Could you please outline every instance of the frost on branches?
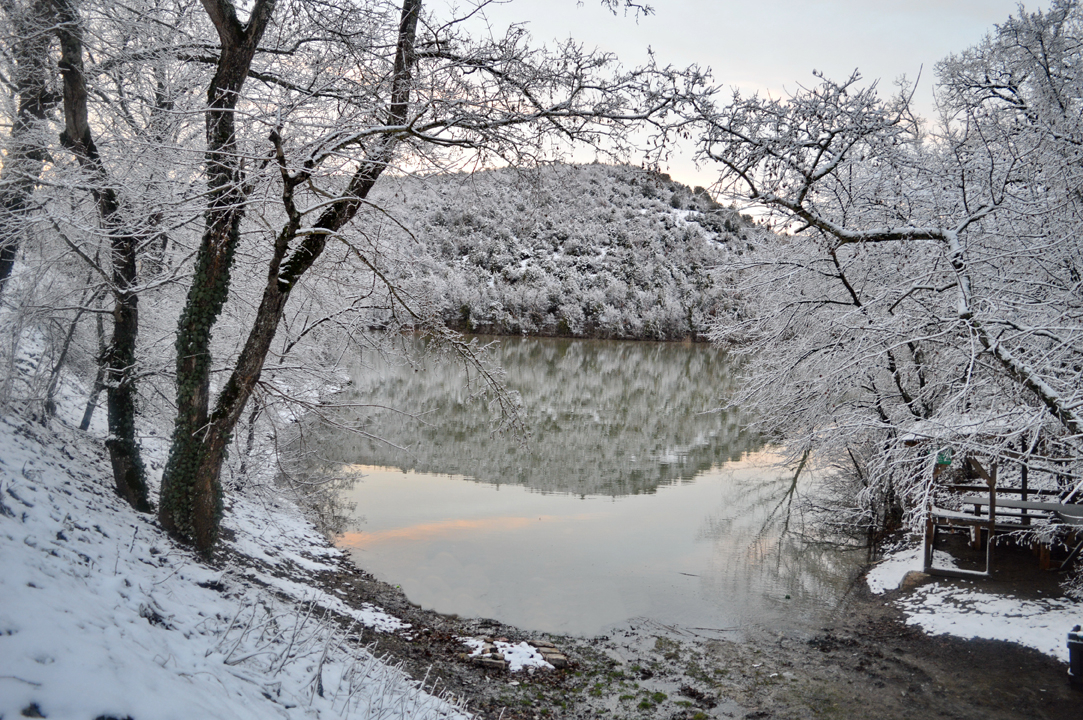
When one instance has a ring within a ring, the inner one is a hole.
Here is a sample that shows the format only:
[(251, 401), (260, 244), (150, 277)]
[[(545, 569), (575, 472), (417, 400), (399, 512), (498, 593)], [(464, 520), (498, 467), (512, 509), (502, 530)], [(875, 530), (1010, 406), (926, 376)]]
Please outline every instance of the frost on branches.
[[(502, 35), (471, 35), (462, 20), (484, 13), (487, 0), (470, 4), (459, 17), (444, 7), (431, 12), (421, 0), (368, 0), (334, 5), (301, 0), (189, 3), (2, 0), (0, 11), (17, 36), (7, 38), (12, 52), (0, 54), (0, 73), (17, 84), (1, 101), (12, 132), (2, 134), (7, 158), (0, 180), (0, 278), (7, 330), (0, 356), (0, 405), (18, 404), (45, 420), (53, 414), (59, 377), (74, 372), (89, 390), (84, 415), (87, 425), (103, 392), (109, 409), (109, 444), (119, 488), (142, 510), (157, 500), (160, 521), (175, 537), (206, 550), (214, 546), (223, 505), (221, 475), (229, 454), (248, 453), (258, 435), (250, 431), (276, 402), (306, 407), (313, 369), (324, 374), (339, 351), (376, 343), (368, 328), (420, 327), (488, 377), (505, 416), (515, 411), (475, 352), (448, 330), (431, 307), (399, 282), (410, 277), (418, 253), (409, 245), (388, 247), (358, 213), (375, 205), (369, 194), (384, 178), (500, 164), (535, 164), (559, 158), (575, 146), (594, 146), (603, 157), (626, 157), (633, 138), (642, 138), (647, 163), (666, 155), (669, 138), (687, 123), (680, 106), (704, 81), (703, 73), (655, 65), (623, 69), (613, 56), (567, 42), (539, 48), (519, 25)], [(147, 497), (141, 448), (150, 434), (172, 438), (158, 498)], [(638, 17), (650, 8), (621, 0), (604, 0), (604, 6)], [(28, 342), (46, 351), (20, 368)]]
[(754, 404), (764, 424), (778, 431), (798, 457), (811, 450), (841, 471), (860, 501), (845, 521), (866, 528), (890, 525), (904, 514), (916, 522), (937, 450), (950, 445), (958, 455), (998, 456), (1002, 483), (1017, 478), (1023, 460), (1030, 466), (1031, 484), (1080, 494), (1083, 374), (1083, 257), (1080, 252), (1083, 129), (1082, 12), (1077, 3), (1064, 1), (1045, 11), (1011, 17), (982, 43), (937, 65), (939, 117), (927, 123), (910, 114), (908, 85), (886, 100), (856, 74), (841, 83), (824, 78), (784, 99), (734, 96), (729, 105), (700, 107), (706, 125), (699, 156), (720, 166), (722, 190), (765, 207), (784, 236), (743, 268), (742, 292), (752, 313), (731, 315), (715, 327), (715, 339), (754, 355), (749, 383), (737, 402)]

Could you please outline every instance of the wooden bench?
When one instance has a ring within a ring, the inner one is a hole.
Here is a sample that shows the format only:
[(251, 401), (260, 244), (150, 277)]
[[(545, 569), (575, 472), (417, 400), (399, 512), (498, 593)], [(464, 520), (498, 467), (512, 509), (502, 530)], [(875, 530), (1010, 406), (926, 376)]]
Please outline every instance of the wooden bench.
[[(938, 506), (934, 502), (933, 495), (930, 491), (926, 517), (924, 559), (924, 572), (933, 575), (967, 578), (978, 577), (989, 577), (992, 571), (992, 556), (993, 544), (992, 539), (996, 531), (996, 507), (998, 499), (996, 493), (996, 478), (997, 468), (993, 464), (988, 472), (977, 461), (970, 459), (970, 463), (980, 477), (987, 482), (988, 492), (986, 504), (990, 511), (984, 517), (977, 514)], [(985, 569), (980, 571), (937, 567), (933, 564), (935, 542), (940, 529), (953, 529), (964, 526), (980, 538), (981, 529), (985, 527), (989, 540), (986, 544)]]
[[(1045, 494), (1018, 488), (996, 488), (997, 467), (993, 464), (987, 472), (977, 461), (970, 459), (971, 466), (986, 483), (988, 490), (979, 494), (961, 495), (957, 501), (965, 507), (972, 507), (971, 511), (937, 507), (930, 492), (926, 521), (924, 571), (930, 574), (951, 577), (988, 577), (992, 570), (993, 537), (998, 533), (1016, 532), (1027, 529), (1034, 523), (1052, 523), (1083, 527), (1083, 504), (1058, 502)], [(933, 565), (933, 552), (937, 535), (940, 529), (969, 528), (979, 543), (984, 529), (986, 542), (985, 569), (980, 571), (937, 567)], [(1083, 550), (1083, 538), (1071, 550), (1068, 557), (1059, 567), (1064, 568)], [(1042, 499), (1036, 500), (1001, 497), (1002, 494), (1020, 494), (1024, 498), (1034, 494)], [(987, 490), (979, 486), (950, 486), (944, 489), (972, 490)], [(1047, 564), (1047, 547), (1043, 555), (1043, 566)]]
[[(1076, 526), (1083, 529), (1083, 504), (1017, 500), (1006, 498), (997, 498), (995, 509), (995, 531), (1010, 532), (1027, 528), (1030, 522), (1035, 521)], [(965, 504), (974, 506), (976, 515), (988, 515), (989, 500), (984, 496), (970, 496), (962, 496), (961, 501)], [(1067, 557), (1060, 565), (1058, 569), (1064, 571), (1083, 549), (1083, 536), (1071, 548)], [(1017, 513), (1004, 513), (1001, 509), (1010, 509), (1022, 511)], [(1043, 554), (1043, 568), (1048, 566), (1048, 558)], [(1018, 519), (1017, 523), (1001, 522), (1009, 518)]]
[[(1055, 519), (1064, 524), (1083, 525), (1083, 504), (1074, 504), (1054, 502), (1024, 501), (997, 497), (995, 501), (998, 515), (1001, 508), (1037, 511), (1037, 517), (1043, 517), (1047, 519)], [(962, 504), (973, 505), (980, 512), (988, 514), (985, 509), (990, 503), (989, 497), (969, 495), (961, 498)], [(1009, 515), (1013, 517), (1026, 518), (1032, 516), (1020, 513)]]

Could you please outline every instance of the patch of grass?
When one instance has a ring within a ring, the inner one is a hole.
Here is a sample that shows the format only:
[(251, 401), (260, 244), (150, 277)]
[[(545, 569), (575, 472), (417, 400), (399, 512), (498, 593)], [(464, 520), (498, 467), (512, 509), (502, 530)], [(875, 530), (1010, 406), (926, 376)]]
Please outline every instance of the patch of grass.
[(791, 684), (784, 692), (784, 696), (796, 705), (803, 705), (809, 709), (813, 717), (841, 720), (852, 716), (845, 712), (839, 702), (840, 694), (832, 688), (812, 684), (795, 686)]
[(707, 672), (695, 659), (688, 661), (685, 668), (685, 674), (689, 677), (704, 683), (710, 683), (711, 680)]
[(675, 661), (679, 660), (680, 654), (680, 642), (660, 636), (656, 638), (654, 650), (662, 654), (665, 659), (671, 661)]
[(640, 701), (637, 706), (641, 710), (651, 710), (655, 708), (669, 697), (663, 692), (655, 692), (653, 693), (647, 693)]

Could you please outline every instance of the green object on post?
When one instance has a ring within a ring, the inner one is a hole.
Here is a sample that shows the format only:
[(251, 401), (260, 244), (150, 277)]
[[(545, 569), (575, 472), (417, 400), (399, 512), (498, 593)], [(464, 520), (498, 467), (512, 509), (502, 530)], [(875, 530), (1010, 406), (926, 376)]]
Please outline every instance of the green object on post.
[(952, 464), (952, 449), (949, 447), (942, 449), (937, 453), (936, 464), (942, 466), (948, 466)]

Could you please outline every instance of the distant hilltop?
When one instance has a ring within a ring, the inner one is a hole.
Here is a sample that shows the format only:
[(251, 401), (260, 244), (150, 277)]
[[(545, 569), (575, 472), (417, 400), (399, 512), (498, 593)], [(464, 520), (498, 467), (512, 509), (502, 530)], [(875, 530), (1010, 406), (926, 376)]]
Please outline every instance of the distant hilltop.
[(715, 315), (732, 309), (738, 301), (718, 267), (728, 259), (754, 249), (766, 233), (749, 218), (715, 203), (703, 188), (690, 189), (664, 174), (630, 166), (553, 164), (531, 169), (500, 169), (430, 177), (387, 178), (371, 199), (381, 210), (369, 213), (367, 231), (384, 246), (419, 246), (411, 262), (397, 271), (399, 284), (424, 299), (447, 325), (466, 332), (554, 336), (667, 340), (702, 339)]

